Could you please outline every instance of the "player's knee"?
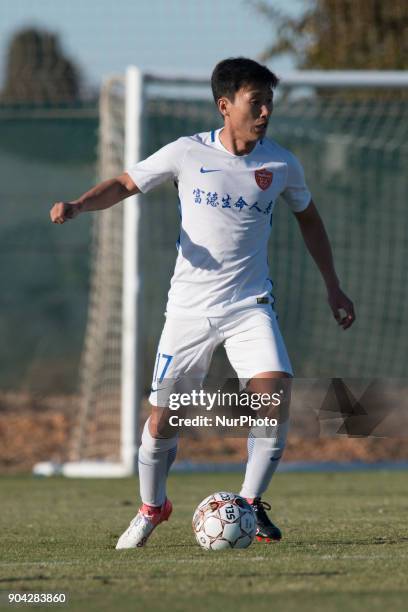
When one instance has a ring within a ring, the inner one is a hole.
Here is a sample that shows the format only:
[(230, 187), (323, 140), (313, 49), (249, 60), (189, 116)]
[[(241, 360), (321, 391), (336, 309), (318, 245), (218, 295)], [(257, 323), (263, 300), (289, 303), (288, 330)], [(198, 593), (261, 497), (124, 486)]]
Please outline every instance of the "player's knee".
[(153, 408), (152, 413), (148, 421), (148, 426), (150, 435), (154, 438), (169, 438), (174, 436), (174, 432), (172, 432), (169, 423), (167, 414), (165, 409), (157, 408)]
[(168, 435), (159, 435), (163, 433), (167, 433), (161, 426), (156, 424), (151, 425), (151, 421), (152, 417), (150, 417), (145, 424), (142, 435), (140, 453), (148, 452), (147, 453), (167, 452), (177, 446), (177, 436), (173, 432)]
[(249, 392), (254, 393), (268, 393), (272, 395), (275, 392), (280, 392), (286, 395), (290, 393), (292, 375), (286, 372), (278, 372), (266, 371), (258, 374), (252, 377), (247, 383), (246, 387)]

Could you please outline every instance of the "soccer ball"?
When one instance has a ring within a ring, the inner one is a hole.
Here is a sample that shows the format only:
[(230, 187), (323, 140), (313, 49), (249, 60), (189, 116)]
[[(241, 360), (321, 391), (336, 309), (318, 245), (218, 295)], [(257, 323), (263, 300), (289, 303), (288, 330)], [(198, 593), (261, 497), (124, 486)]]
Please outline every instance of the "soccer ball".
[(239, 495), (229, 492), (218, 492), (205, 498), (198, 506), (193, 516), (193, 529), (198, 545), (207, 550), (217, 550), (233, 548), (247, 548), (252, 542), (256, 532), (256, 522), (254, 513), (249, 503)]

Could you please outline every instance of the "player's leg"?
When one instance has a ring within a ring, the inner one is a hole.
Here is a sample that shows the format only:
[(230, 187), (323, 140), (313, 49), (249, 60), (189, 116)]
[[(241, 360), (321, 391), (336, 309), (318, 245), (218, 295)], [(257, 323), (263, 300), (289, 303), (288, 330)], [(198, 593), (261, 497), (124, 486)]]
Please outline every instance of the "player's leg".
[[(276, 426), (266, 428), (258, 427), (251, 428), (248, 438), (248, 459), (244, 481), (240, 494), (252, 502), (257, 513), (258, 525), (258, 536), (277, 540), (281, 538), (280, 530), (269, 520), (265, 512), (265, 505), (261, 500), (261, 496), (267, 489), (275, 472), (284, 451), (289, 424), (290, 380), (292, 376), (292, 369), (283, 340), (278, 327), (276, 315), (270, 307), (253, 309), (237, 321), (234, 332), (226, 339), (225, 346), (230, 361), (240, 379), (242, 387), (246, 387), (251, 393), (266, 394), (272, 401), (254, 415), (276, 419)], [(279, 397), (279, 403), (272, 398)]]
[(166, 481), (170, 468), (176, 457), (178, 440), (177, 433), (168, 424), (170, 413), (168, 408), (152, 406), (152, 411), (144, 426), (138, 457), (138, 466), (140, 485), (140, 495), (143, 503), (146, 507), (159, 508), (163, 505), (166, 499)]
[(142, 505), (137, 515), (119, 540), (116, 548), (127, 548), (144, 546), (153, 529), (161, 522), (169, 518), (172, 508), (166, 494), (166, 483), (169, 470), (176, 457), (177, 447), (177, 430), (169, 424), (169, 416), (173, 413), (168, 408), (171, 394), (190, 391), (201, 384), (207, 373), (217, 339), (207, 319), (181, 319), (168, 316), (160, 340), (154, 370), (151, 394), (149, 400), (152, 405), (152, 412), (144, 427), (138, 458), (140, 489)]
[[(252, 427), (248, 436), (248, 461), (243, 485), (241, 491), (241, 495), (249, 499), (259, 498), (267, 489), (276, 470), (284, 452), (289, 426), (290, 380), (291, 376), (285, 371), (268, 371), (253, 376), (248, 383), (246, 388), (251, 393), (271, 397), (271, 405), (262, 407), (257, 413), (256, 417), (268, 417), (276, 421), (276, 425), (267, 427)], [(280, 404), (275, 405), (278, 400)], [(277, 398), (275, 402), (272, 398)]]
[(172, 511), (172, 505), (166, 494), (166, 484), (168, 473), (177, 453), (177, 437), (169, 428), (168, 424), (169, 410), (165, 408), (153, 406), (151, 416), (147, 420), (143, 430), (141, 444), (138, 455), (138, 468), (142, 505), (126, 531), (121, 535), (116, 546), (117, 549), (132, 548), (144, 546), (152, 532), (160, 523), (169, 519)]
[[(190, 391), (194, 388), (199, 387), (207, 374), (217, 338), (207, 318), (182, 319), (168, 315), (159, 343), (154, 369), (151, 392), (149, 400), (152, 406), (152, 412), (144, 427), (139, 454), (139, 471), (141, 500), (144, 504), (154, 507), (162, 506), (166, 498), (166, 481), (169, 470), (176, 457), (177, 447), (177, 430), (169, 424), (169, 416), (175, 413), (168, 408), (171, 395)], [(176, 412), (180, 416), (181, 408)]]
[(247, 388), (251, 393), (266, 394), (270, 397), (282, 397), (279, 405), (270, 407), (258, 412), (258, 416), (267, 416), (276, 420), (276, 425), (267, 427), (252, 427), (248, 436), (248, 458), (244, 480), (240, 493), (244, 497), (252, 504), (257, 520), (257, 539), (262, 542), (279, 541), (282, 537), (281, 530), (271, 521), (265, 510), (271, 510), (271, 506), (262, 500), (262, 495), (267, 489), (278, 466), (280, 460), (284, 452), (289, 425), (290, 377), (287, 372), (279, 372), (272, 371), (257, 374), (249, 381)]

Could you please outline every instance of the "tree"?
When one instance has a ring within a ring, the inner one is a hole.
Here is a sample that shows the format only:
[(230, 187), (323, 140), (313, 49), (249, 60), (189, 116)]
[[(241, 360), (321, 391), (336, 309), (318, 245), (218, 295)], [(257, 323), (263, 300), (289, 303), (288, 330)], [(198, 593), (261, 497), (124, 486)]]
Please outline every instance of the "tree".
[(80, 78), (79, 71), (75, 64), (65, 56), (61, 49), (57, 35), (46, 31), (30, 28), (16, 33), (12, 39), (7, 53), (5, 82), (1, 97), (2, 101), (16, 103), (64, 103), (79, 100), (80, 84)]
[(252, 5), (272, 22), (277, 30), (277, 41), (267, 48), (259, 60), (264, 61), (281, 54), (290, 54), (294, 57), (299, 68), (306, 69), (406, 69), (408, 64), (408, 17), (406, 0), (305, 0), (305, 9), (301, 15), (292, 17), (263, 0), (253, 0)]

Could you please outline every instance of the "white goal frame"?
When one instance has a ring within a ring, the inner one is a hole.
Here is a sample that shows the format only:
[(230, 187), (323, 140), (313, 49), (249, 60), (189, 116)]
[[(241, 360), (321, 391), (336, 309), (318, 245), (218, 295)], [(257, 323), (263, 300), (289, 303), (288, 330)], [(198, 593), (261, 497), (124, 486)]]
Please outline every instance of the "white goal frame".
[[(139, 341), (138, 332), (142, 324), (139, 308), (140, 295), (139, 246), (140, 228), (140, 210), (133, 195), (124, 204), (122, 318), (121, 412), (120, 462), (96, 461), (78, 461), (59, 464), (44, 462), (36, 464), (32, 470), (35, 475), (49, 476), (57, 474), (72, 477), (124, 477), (137, 473), (138, 409), (141, 401), (142, 389), (140, 359), (138, 352)], [(145, 72), (134, 66), (129, 66), (126, 71), (125, 80), (125, 167), (129, 167), (141, 159), (143, 139), (142, 131), (145, 101), (145, 85), (153, 81), (158, 84), (209, 86), (209, 75), (170, 74)], [(281, 87), (290, 86), (336, 88), (408, 88), (408, 71), (333, 71), (294, 71), (282, 76)]]

